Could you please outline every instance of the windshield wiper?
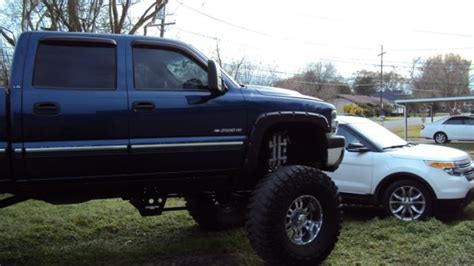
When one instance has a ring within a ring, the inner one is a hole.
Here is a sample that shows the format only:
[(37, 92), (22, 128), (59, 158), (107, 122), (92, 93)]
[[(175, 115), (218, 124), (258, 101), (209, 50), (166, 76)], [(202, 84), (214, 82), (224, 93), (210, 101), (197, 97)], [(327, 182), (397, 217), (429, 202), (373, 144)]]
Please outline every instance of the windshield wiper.
[(409, 145), (408, 142), (407, 144), (401, 145), (395, 145), (382, 148), (385, 149), (383, 150), (388, 149), (401, 148)]

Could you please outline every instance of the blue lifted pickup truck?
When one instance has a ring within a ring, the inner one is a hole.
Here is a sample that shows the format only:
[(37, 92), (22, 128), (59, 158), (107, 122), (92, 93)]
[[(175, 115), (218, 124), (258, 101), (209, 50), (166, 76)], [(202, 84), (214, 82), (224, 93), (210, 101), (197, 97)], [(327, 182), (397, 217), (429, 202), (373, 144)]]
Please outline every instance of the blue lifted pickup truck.
[[(119, 197), (129, 201), (144, 215), (156, 215), (167, 210), (187, 209), (199, 225), (207, 229), (222, 229), (245, 224), (252, 245), (263, 259), (269, 263), (300, 264), (320, 262), (326, 258), (334, 246), (340, 230), (341, 219), (336, 185), (320, 170), (334, 171), (342, 160), (344, 139), (333, 134), (337, 124), (335, 108), (323, 101), (288, 90), (240, 85), (192, 46), (173, 40), (136, 36), (41, 32), (26, 32), (18, 38), (8, 87), (0, 98), (0, 143), (0, 192), (12, 195), (0, 201), (1, 208), (29, 199), (35, 199), (57, 204), (78, 203), (93, 199)], [(167, 208), (165, 204), (168, 197), (184, 197), (187, 205), (180, 208)]]

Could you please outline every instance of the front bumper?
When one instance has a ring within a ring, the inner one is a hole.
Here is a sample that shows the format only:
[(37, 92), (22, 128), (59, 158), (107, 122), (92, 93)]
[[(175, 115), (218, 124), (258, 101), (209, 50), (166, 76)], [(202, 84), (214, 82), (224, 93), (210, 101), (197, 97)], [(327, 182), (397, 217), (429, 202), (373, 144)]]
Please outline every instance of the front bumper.
[(332, 172), (336, 170), (339, 166), (342, 161), (344, 153), (345, 143), (345, 138), (342, 136), (331, 134), (327, 134), (327, 141), (328, 145), (327, 154), (327, 160), (326, 165), (323, 170)]
[(445, 213), (446, 214), (451, 213), (455, 211), (463, 209), (468, 205), (474, 200), (474, 188), (471, 188), (468, 192), (464, 198), (456, 199), (438, 199), (437, 202), (437, 211), (441, 214)]

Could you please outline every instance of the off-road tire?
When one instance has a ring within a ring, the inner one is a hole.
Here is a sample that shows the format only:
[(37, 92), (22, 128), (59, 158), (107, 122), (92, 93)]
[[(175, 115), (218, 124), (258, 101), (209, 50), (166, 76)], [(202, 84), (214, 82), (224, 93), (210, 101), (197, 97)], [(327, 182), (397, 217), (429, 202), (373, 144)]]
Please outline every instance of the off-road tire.
[(240, 227), (244, 225), (247, 201), (247, 198), (240, 196), (235, 196), (225, 202), (219, 202), (218, 198), (213, 193), (199, 193), (201, 194), (191, 195), (185, 197), (187, 210), (193, 218), (203, 229), (212, 231), (223, 230)]
[[(268, 175), (260, 181), (250, 197), (245, 225), (251, 245), (265, 262), (271, 265), (314, 265), (324, 260), (333, 249), (340, 233), (342, 216), (337, 188), (332, 180), (325, 174), (319, 170), (305, 166), (285, 166)], [(285, 226), (285, 218), (290, 206), (294, 200), (303, 195), (308, 195), (317, 199), (321, 206), (323, 215), (320, 230), (315, 239), (304, 245), (297, 245), (291, 241), (287, 234)]]
[[(422, 214), (412, 220), (421, 220), (425, 219), (433, 214), (433, 197), (431, 193), (424, 185), (419, 182), (412, 180), (407, 179), (403, 179), (395, 182), (390, 185), (385, 191), (383, 195), (382, 201), (382, 205), (387, 215), (402, 220), (401, 218), (392, 213), (390, 206), (391, 199), (391, 195), (397, 190), (399, 190), (404, 187), (407, 188), (412, 187), (422, 194), (424, 203), (424, 208)], [(409, 213), (402, 215), (399, 212), (398, 215), (402, 217), (409, 216)], [(393, 209), (397, 208), (395, 203)], [(419, 207), (414, 207), (419, 210)], [(404, 220), (409, 221), (409, 218)]]

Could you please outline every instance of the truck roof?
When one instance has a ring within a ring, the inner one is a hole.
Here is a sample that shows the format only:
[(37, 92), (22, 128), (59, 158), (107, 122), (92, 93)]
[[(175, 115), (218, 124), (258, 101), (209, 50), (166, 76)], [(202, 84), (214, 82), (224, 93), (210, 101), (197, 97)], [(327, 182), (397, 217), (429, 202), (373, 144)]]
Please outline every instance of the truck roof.
[(61, 36), (92, 37), (96, 37), (114, 39), (123, 38), (137, 40), (160, 40), (160, 42), (164, 42), (172, 44), (175, 44), (183, 46), (193, 46), (189, 44), (178, 40), (159, 37), (160, 36), (150, 36), (136, 35), (120, 34), (100, 33), (78, 32), (68, 32), (46, 31), (30, 31), (20, 34), (23, 35), (31, 35), (54, 36)]

